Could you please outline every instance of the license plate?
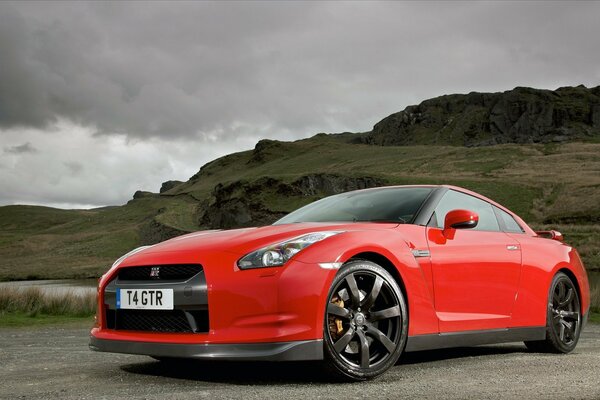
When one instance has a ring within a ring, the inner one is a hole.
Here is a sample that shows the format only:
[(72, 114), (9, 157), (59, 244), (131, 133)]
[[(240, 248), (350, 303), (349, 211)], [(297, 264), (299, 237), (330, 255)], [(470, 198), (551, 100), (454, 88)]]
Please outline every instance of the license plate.
[(117, 309), (137, 309), (160, 310), (173, 310), (173, 289), (119, 289), (117, 292)]

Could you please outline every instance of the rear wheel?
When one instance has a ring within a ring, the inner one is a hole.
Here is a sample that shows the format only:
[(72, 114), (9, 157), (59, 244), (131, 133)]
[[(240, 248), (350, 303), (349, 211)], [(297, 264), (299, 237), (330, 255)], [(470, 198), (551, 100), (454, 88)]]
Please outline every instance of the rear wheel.
[(370, 261), (356, 260), (346, 264), (334, 279), (328, 298), (324, 324), (324, 339), (326, 366), (336, 375), (347, 380), (364, 380), (377, 377), (395, 364), (402, 352), (407, 337), (408, 317), (404, 296), (394, 278), (382, 267)]
[(530, 350), (538, 352), (569, 353), (574, 349), (579, 339), (581, 327), (581, 310), (580, 303), (576, 288), (572, 280), (565, 274), (561, 272), (555, 275), (550, 288), (548, 303), (546, 334), (546, 339), (539, 341), (528, 341), (524, 343)]

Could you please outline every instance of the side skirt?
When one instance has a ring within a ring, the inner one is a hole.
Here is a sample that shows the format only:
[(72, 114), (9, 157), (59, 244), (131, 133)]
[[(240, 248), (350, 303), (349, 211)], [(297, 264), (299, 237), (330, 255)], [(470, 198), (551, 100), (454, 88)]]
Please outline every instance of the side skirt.
[(412, 336), (408, 337), (405, 352), (410, 352), (417, 351), (456, 347), (471, 346), (487, 344), (527, 341), (544, 340), (546, 336), (546, 327), (524, 327), (522, 328), (512, 328), (488, 330), (457, 332), (434, 334)]

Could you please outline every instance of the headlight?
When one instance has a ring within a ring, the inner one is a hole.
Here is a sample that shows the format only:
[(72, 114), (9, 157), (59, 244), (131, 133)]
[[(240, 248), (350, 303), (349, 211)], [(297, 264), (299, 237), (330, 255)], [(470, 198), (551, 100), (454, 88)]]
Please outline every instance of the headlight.
[(119, 264), (123, 262), (126, 258), (143, 250), (152, 246), (148, 245), (150, 246), (142, 246), (135, 249), (122, 256), (114, 262), (110, 269), (112, 269), (116, 268)]
[(238, 268), (243, 269), (260, 268), (282, 266), (295, 255), (307, 247), (315, 243), (343, 232), (337, 231), (325, 231), (306, 234), (287, 241), (272, 245), (263, 248), (246, 255), (238, 261)]

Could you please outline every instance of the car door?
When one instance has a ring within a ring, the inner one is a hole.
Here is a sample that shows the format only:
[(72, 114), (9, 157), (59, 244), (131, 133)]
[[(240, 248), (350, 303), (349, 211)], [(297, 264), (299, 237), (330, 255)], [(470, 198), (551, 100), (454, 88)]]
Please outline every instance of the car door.
[[(483, 200), (461, 192), (449, 190), (442, 198), (435, 211), (427, 230), (427, 236), (431, 259), (435, 309), (439, 319), (440, 332), (507, 328), (518, 289), (521, 270), (521, 251), (519, 243), (501, 230), (492, 205)], [(475, 228), (450, 230), (451, 235), (443, 232), (444, 219), (447, 213), (455, 209), (466, 209), (479, 214), (479, 222)]]

